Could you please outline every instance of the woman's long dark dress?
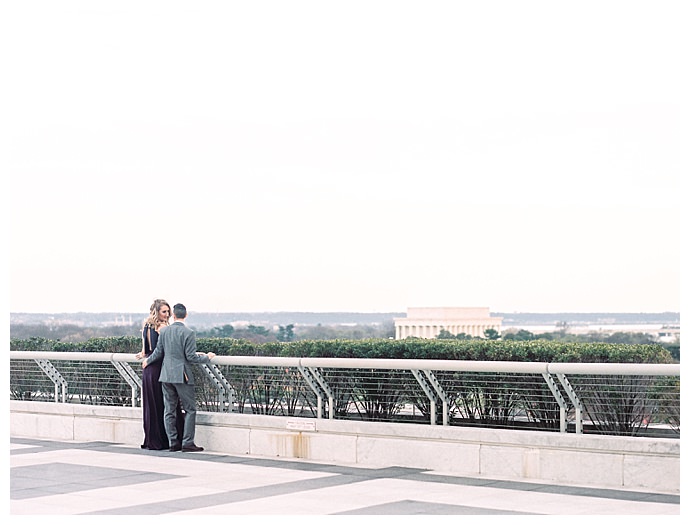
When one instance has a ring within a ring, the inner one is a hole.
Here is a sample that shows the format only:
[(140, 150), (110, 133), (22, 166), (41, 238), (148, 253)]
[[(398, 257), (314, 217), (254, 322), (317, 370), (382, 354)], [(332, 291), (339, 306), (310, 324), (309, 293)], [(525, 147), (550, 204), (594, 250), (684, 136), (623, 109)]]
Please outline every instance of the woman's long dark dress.
[[(159, 379), (162, 363), (162, 359), (142, 369), (142, 398), (144, 441), (140, 448), (155, 450), (169, 449), (169, 443), (164, 424), (164, 405), (162, 389)], [(153, 327), (146, 325), (143, 330), (145, 355), (148, 357), (156, 346), (159, 334)], [(181, 440), (184, 423), (183, 415), (178, 405), (177, 412), (177, 424), (178, 436)]]

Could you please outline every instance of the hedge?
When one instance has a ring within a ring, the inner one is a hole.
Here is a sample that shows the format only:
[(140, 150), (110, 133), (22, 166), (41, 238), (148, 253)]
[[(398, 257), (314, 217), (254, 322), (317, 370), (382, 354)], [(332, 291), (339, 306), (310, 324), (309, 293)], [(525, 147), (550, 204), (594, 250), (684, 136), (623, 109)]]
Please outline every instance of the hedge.
[[(202, 352), (213, 352), (221, 356), (240, 355), (294, 357), (375, 358), (398, 359), (431, 359), (487, 361), (628, 363), (674, 363), (671, 353), (659, 345), (653, 344), (571, 343), (542, 340), (523, 341), (406, 339), (402, 340), (374, 339), (364, 340), (311, 340), (288, 342), (253, 343), (247, 340), (227, 338), (198, 338), (197, 349)], [(125, 336), (121, 337), (93, 338), (83, 342), (63, 342), (41, 338), (15, 339), (10, 340), (10, 350), (39, 351), (137, 353), (141, 348), (141, 341), (138, 337)]]

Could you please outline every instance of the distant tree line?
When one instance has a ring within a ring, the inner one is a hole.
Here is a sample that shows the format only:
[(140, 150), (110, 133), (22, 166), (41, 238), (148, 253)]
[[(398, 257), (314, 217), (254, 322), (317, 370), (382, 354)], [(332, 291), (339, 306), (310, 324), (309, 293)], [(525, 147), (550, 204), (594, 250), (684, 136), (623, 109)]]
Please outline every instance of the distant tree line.
[[(255, 343), (286, 342), (306, 340), (337, 340), (392, 339), (396, 335), (393, 322), (374, 325), (324, 325), (296, 326), (292, 324), (280, 325), (275, 329), (250, 324), (236, 327), (230, 324), (195, 330), (199, 338), (228, 338), (246, 340)], [(665, 343), (656, 341), (653, 336), (640, 332), (617, 332), (611, 333), (594, 331), (582, 334), (571, 333), (566, 326), (562, 326), (558, 331), (536, 334), (524, 329), (508, 330), (501, 334), (494, 329), (485, 330), (483, 339), (513, 341), (545, 340), (566, 343), (657, 344), (668, 350), (676, 360), (680, 361), (680, 342)], [(11, 339), (27, 339), (33, 337), (70, 342), (83, 342), (93, 338), (129, 336), (140, 336), (141, 326), (137, 324), (95, 327), (88, 327), (66, 324), (55, 325), (35, 324), (10, 324), (10, 335)], [(441, 330), (436, 339), (452, 339), (461, 340), (480, 339), (463, 333), (453, 334), (446, 330)]]
[(13, 339), (27, 339), (33, 337), (54, 340), (58, 340), (64, 342), (83, 342), (92, 338), (134, 336), (140, 335), (143, 326), (139, 324), (107, 326), (92, 326), (86, 327), (73, 324), (30, 324), (19, 323), (15, 324), (10, 324), (10, 337)]
[(279, 325), (277, 331), (272, 331), (265, 327), (251, 324), (245, 327), (237, 328), (230, 324), (219, 326), (204, 330), (197, 330), (197, 337), (226, 338), (243, 339), (258, 343), (262, 343), (278, 341), (281, 342), (289, 342), (295, 340), (294, 324), (289, 324), (285, 326)]
[[(225, 324), (208, 328), (197, 328), (191, 323), (190, 327), (196, 331), (198, 337), (210, 337), (242, 339), (256, 343), (277, 342), (287, 342), (303, 340), (333, 340), (337, 339), (352, 340), (393, 338), (395, 334), (394, 324), (392, 322), (373, 325), (366, 324), (342, 325), (321, 325), (296, 326), (295, 324), (279, 325), (275, 329), (253, 324), (236, 326)], [(92, 338), (105, 337), (140, 336), (142, 328), (141, 323), (112, 326), (92, 326), (86, 327), (73, 324), (30, 324), (18, 323), (10, 325), (10, 338), (15, 339), (27, 339), (33, 337), (70, 342), (83, 342)]]
[[(635, 344), (642, 345), (657, 344), (668, 350), (675, 360), (680, 360), (680, 342), (657, 342), (652, 335), (641, 332), (615, 332), (611, 333), (594, 331), (582, 334), (575, 334), (568, 331), (567, 325), (563, 324), (558, 331), (536, 334), (524, 329), (513, 331), (507, 331), (502, 335), (494, 329), (485, 330), (483, 339), (513, 341), (547, 340), (563, 343), (599, 343), (622, 344)], [(480, 337), (474, 337), (464, 333), (453, 334), (443, 328), (435, 339), (454, 339), (458, 340), (481, 339)]]

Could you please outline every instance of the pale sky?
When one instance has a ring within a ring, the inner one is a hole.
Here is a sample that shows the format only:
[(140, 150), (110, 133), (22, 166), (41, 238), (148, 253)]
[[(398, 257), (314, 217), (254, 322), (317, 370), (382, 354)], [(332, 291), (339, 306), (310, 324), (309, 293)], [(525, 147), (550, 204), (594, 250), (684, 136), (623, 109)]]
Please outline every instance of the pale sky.
[(492, 312), (680, 312), (682, 107), (687, 91), (687, 29), (680, 2), (507, 2), (364, 1), (182, 2), (63, 0), (7, 2), (2, 6), (4, 140), (9, 207), (9, 308), (11, 312), (146, 312), (154, 297), (185, 303), (191, 311), (403, 311), (410, 306), (488, 306)]

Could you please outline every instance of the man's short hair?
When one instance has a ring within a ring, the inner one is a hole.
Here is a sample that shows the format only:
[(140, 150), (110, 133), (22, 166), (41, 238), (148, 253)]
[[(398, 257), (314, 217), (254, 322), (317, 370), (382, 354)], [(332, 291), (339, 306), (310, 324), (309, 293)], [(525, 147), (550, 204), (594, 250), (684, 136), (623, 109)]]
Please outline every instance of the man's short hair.
[(173, 306), (173, 313), (174, 317), (178, 319), (182, 319), (186, 318), (187, 314), (187, 310), (184, 304), (178, 303)]

